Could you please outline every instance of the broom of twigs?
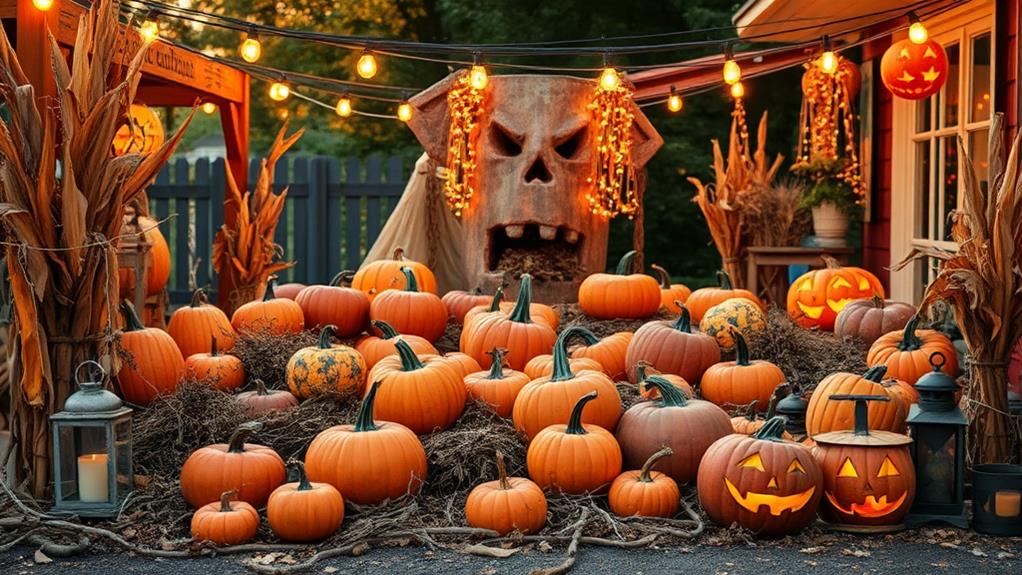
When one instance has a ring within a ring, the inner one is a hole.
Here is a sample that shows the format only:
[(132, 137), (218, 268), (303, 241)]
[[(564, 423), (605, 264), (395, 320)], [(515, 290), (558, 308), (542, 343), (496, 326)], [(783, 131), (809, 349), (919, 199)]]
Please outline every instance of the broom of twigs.
[(757, 135), (757, 150), (754, 157), (750, 157), (747, 130), (745, 126), (744, 114), (736, 100), (736, 108), (731, 124), (728, 154), (726, 163), (718, 140), (712, 140), (714, 159), (712, 166), (716, 182), (704, 185), (698, 178), (692, 177), (687, 178), (698, 190), (694, 200), (700, 208), (706, 220), (714, 243), (722, 258), (723, 268), (737, 285), (744, 285), (740, 258), (745, 245), (743, 239), (744, 217), (739, 196), (750, 190), (768, 187), (779, 169), (783, 159), (779, 154), (772, 163), (768, 163), (765, 152), (767, 119), (766, 112), (761, 118)]
[(226, 170), (228, 193), (225, 203), (237, 205), (238, 215), (232, 226), (224, 224), (217, 233), (213, 246), (212, 261), (219, 274), (229, 276), (234, 287), (229, 305), (230, 311), (249, 301), (256, 299), (270, 276), (292, 266), (294, 262), (284, 262), (277, 259), (282, 253), (281, 247), (274, 242), (275, 232), (287, 197), (287, 188), (278, 194), (273, 193), (274, 170), (276, 164), (287, 150), (303, 135), (303, 129), (286, 138), (287, 122), (281, 128), (270, 148), (267, 157), (262, 160), (259, 176), (252, 192), (241, 192), (230, 169)]
[(128, 111), (136, 93), (147, 48), (127, 41), (126, 29), (118, 24), (118, 1), (98, 0), (80, 20), (70, 68), (51, 33), (50, 38), (51, 69), (57, 90), (56, 97), (40, 103), (5, 33), (0, 30), (0, 96), (9, 109), (10, 121), (0, 124), (0, 219), (16, 314), (11, 329), (12, 432), (18, 451), (17, 469), (19, 481), (26, 480), (34, 496), (43, 496), (49, 481), (51, 450), (47, 416), (62, 407), (67, 396), (75, 390), (74, 370), (84, 359), (99, 359), (109, 372), (117, 368), (114, 345), (118, 265), (116, 247), (125, 205), (150, 183), (172, 153), (191, 117), (161, 147), (146, 154), (113, 155), (112, 143), (117, 129), (128, 121)]
[(952, 237), (959, 247), (953, 251), (918, 246), (894, 269), (901, 269), (917, 258), (934, 258), (940, 261), (939, 273), (927, 288), (920, 307), (924, 308), (940, 300), (947, 301), (952, 307), (970, 353), (971, 380), (968, 392), (973, 415), (970, 426), (972, 461), (976, 463), (1007, 463), (1013, 452), (1007, 414), (1007, 368), (1013, 347), (1022, 335), (1022, 172), (1022, 131), (1016, 138), (1006, 161), (1003, 115), (996, 114), (990, 127), (989, 164), (989, 191), (983, 191), (973, 162), (963, 142), (958, 140), (964, 165), (962, 186), (963, 208), (951, 215)]

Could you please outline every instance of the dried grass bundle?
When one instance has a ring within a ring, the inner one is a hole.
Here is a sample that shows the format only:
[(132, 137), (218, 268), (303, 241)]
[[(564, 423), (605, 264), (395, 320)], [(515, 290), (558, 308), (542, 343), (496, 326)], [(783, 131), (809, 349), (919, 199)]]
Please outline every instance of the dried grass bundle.
[(313, 331), (304, 331), (292, 334), (244, 333), (239, 334), (230, 353), (240, 358), (245, 366), (246, 383), (260, 378), (270, 389), (286, 389), (286, 367), (289, 360), (299, 349), (317, 344), (318, 337)]
[(809, 211), (799, 206), (806, 189), (804, 184), (792, 179), (787, 179), (764, 187), (754, 186), (739, 194), (738, 200), (743, 219), (744, 243), (749, 246), (797, 246), (811, 228), (811, 215)]
[(14, 442), (19, 446), (18, 478), (29, 478), (32, 493), (41, 497), (49, 481), (51, 453), (47, 416), (60, 408), (74, 388), (73, 369), (85, 359), (99, 359), (109, 370), (117, 367), (113, 349), (118, 268), (116, 245), (125, 205), (151, 182), (172, 153), (191, 118), (186, 119), (175, 135), (151, 153), (114, 156), (112, 145), (116, 131), (128, 121), (128, 111), (137, 91), (147, 47), (141, 46), (135, 52), (118, 20), (118, 1), (98, 0), (80, 20), (70, 67), (51, 33), (50, 56), (57, 96), (42, 109), (5, 33), (0, 31), (0, 95), (10, 112), (10, 121), (0, 124), (0, 218), (3, 222), (8, 266), (17, 314), (13, 326), (12, 402)]
[(900, 269), (918, 258), (934, 258), (940, 261), (939, 273), (927, 288), (920, 309), (942, 300), (949, 302), (970, 351), (972, 376), (968, 394), (974, 413), (970, 428), (974, 448), (973, 461), (979, 463), (1007, 463), (1013, 452), (1007, 413), (1007, 368), (1013, 347), (1022, 335), (1022, 148), (1022, 131), (1016, 138), (1005, 160), (1004, 115), (996, 114), (991, 124), (989, 152), (989, 191), (984, 191), (972, 159), (964, 142), (958, 141), (964, 165), (962, 187), (963, 208), (952, 214), (952, 238), (959, 245), (956, 251), (917, 247), (895, 269)]
[(293, 262), (276, 261), (282, 250), (274, 241), (275, 232), (288, 194), (286, 189), (279, 194), (273, 193), (274, 170), (276, 164), (284, 154), (303, 135), (303, 129), (285, 138), (287, 127), (287, 122), (281, 128), (270, 148), (267, 157), (262, 160), (258, 179), (252, 192), (241, 192), (230, 169), (226, 170), (228, 193), (224, 205), (234, 204), (238, 211), (237, 219), (230, 227), (225, 223), (217, 233), (213, 246), (212, 261), (219, 274), (228, 276), (234, 289), (229, 302), (228, 314), (241, 305), (258, 298), (261, 290), (271, 275), (293, 266)]

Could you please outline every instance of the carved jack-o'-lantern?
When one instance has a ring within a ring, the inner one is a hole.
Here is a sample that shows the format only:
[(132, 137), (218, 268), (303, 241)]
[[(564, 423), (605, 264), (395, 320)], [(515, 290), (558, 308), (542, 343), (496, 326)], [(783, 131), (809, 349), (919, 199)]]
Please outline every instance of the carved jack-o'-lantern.
[(787, 307), (789, 315), (799, 325), (806, 328), (817, 327), (827, 330), (833, 330), (838, 313), (852, 301), (876, 296), (884, 298), (884, 289), (878, 278), (866, 270), (856, 267), (840, 266), (835, 260), (827, 258), (827, 267), (817, 270), (812, 270), (801, 276), (792, 283), (787, 294)]
[(906, 39), (895, 43), (885, 52), (881, 62), (881, 77), (884, 84), (895, 96), (911, 100), (919, 100), (930, 96), (938, 92), (946, 81), (949, 64), (944, 48), (932, 38), (921, 44), (916, 44)]
[[(491, 292), (505, 281), (505, 272), (514, 278), (526, 271), (537, 277), (533, 287), (537, 301), (552, 303), (576, 300), (580, 282), (588, 275), (605, 270), (609, 219), (592, 213), (586, 198), (592, 176), (594, 128), (591, 112), (587, 109), (596, 88), (595, 81), (573, 77), (517, 75), (490, 77), (479, 122), (477, 188), (462, 213), (463, 254), (467, 283)], [(451, 76), (410, 99), (416, 111), (408, 124), (431, 158), (443, 165), (447, 156), (449, 115), (448, 93), (457, 76)], [(631, 155), (634, 168), (641, 169), (663, 142), (639, 108), (634, 106)], [(516, 261), (533, 261), (545, 267), (554, 262), (558, 270), (514, 268)]]
[(911, 507), (914, 498), (916, 481), (915, 472), (908, 446), (912, 440), (908, 436), (880, 430), (869, 430), (867, 401), (890, 401), (887, 396), (859, 395), (831, 395), (829, 400), (855, 400), (855, 430), (830, 432), (813, 436), (816, 444), (813, 452), (823, 472), (824, 498), (820, 508), (821, 517), (831, 523), (848, 526), (899, 526)]
[(151, 108), (140, 104), (132, 104), (129, 111), (128, 122), (122, 125), (115, 134), (113, 142), (114, 154), (118, 156), (129, 154), (147, 154), (164, 144), (165, 136), (164, 128), (160, 119)]
[(700, 464), (697, 480), (699, 500), (703, 508), (714, 521), (722, 525), (737, 523), (741, 526), (761, 533), (784, 534), (797, 532), (814, 520), (821, 497), (822, 473), (810, 450), (801, 444), (782, 439), (787, 418), (775, 416), (751, 436), (733, 434), (716, 441), (706, 452)]

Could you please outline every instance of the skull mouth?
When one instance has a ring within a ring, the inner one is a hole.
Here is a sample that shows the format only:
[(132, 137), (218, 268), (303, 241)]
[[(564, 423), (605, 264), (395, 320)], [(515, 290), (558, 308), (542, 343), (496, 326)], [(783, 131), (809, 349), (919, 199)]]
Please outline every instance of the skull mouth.
[(581, 273), (580, 257), (585, 239), (579, 231), (567, 226), (557, 226), (531, 222), (525, 223), (503, 224), (490, 228), (487, 233), (486, 257), (487, 271), (511, 274), (516, 277), (523, 273), (530, 273), (537, 281), (571, 281)]

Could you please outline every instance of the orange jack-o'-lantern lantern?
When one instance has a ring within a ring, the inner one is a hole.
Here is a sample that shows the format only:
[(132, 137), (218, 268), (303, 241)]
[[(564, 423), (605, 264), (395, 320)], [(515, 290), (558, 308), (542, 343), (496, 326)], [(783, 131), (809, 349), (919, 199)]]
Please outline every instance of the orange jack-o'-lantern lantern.
[(162, 122), (152, 109), (144, 105), (132, 104), (129, 111), (128, 122), (122, 125), (115, 134), (113, 142), (113, 150), (115, 155), (119, 156), (127, 154), (146, 154), (161, 146), (165, 140), (165, 134)]
[(911, 100), (920, 100), (937, 93), (946, 81), (949, 63), (944, 49), (938, 42), (930, 39), (921, 44), (916, 44), (907, 39), (894, 43), (885, 53), (881, 62), (881, 77), (884, 84), (895, 96)]
[(912, 440), (908, 436), (886, 431), (869, 429), (867, 401), (889, 401), (890, 397), (871, 395), (833, 395), (828, 399), (855, 401), (855, 430), (824, 433), (813, 437), (816, 443), (813, 452), (823, 472), (824, 498), (820, 507), (820, 516), (830, 523), (849, 526), (853, 529), (862, 526), (899, 526), (911, 507), (914, 498), (916, 483), (915, 471), (908, 446)]
[(866, 270), (856, 267), (843, 267), (831, 258), (826, 258), (827, 268), (809, 271), (801, 276), (790, 286), (787, 297), (787, 305), (788, 313), (795, 322), (804, 328), (817, 327), (827, 330), (833, 330), (837, 315), (846, 305), (855, 300), (877, 296), (884, 298), (884, 289), (878, 278)]
[(822, 472), (808, 448), (800, 444), (782, 439), (786, 418), (776, 417), (771, 419), (751, 436), (732, 434), (716, 441), (706, 452), (700, 464), (697, 480), (699, 501), (707, 513), (717, 524), (726, 525), (734, 523), (757, 532), (771, 534), (784, 534), (797, 532), (814, 521), (821, 496)]

